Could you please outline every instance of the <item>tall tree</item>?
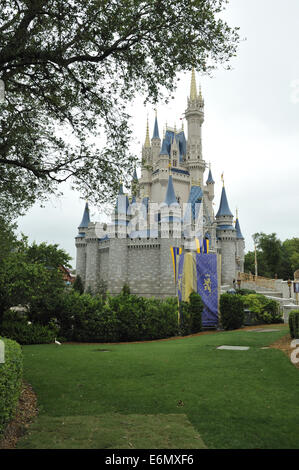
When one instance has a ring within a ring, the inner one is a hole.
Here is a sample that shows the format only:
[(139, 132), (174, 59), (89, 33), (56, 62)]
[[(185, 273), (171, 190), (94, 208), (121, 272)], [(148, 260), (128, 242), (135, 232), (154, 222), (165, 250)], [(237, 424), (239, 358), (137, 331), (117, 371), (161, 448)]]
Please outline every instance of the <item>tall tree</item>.
[(169, 94), (174, 90), (177, 72), (194, 68), (205, 73), (219, 63), (226, 64), (235, 53), (239, 38), (237, 28), (231, 28), (219, 17), (228, 0), (26, 0), (7, 0), (0, 9), (0, 78), (5, 82), (5, 102), (1, 105), (0, 122), (0, 210), (9, 214), (22, 212), (37, 199), (57, 190), (61, 182), (70, 180), (75, 188), (94, 202), (107, 201), (116, 190), (120, 178), (126, 179), (126, 172), (133, 169), (134, 158), (129, 151), (131, 128), (126, 108), (138, 92), (153, 103), (162, 98), (162, 88)]
[[(258, 274), (262, 276), (274, 278), (275, 274), (277, 274), (278, 278), (286, 279), (290, 278), (293, 279), (294, 272), (299, 268), (299, 238), (286, 239), (283, 243), (278, 239), (276, 233), (266, 234), (262, 232), (254, 234), (257, 251)], [(246, 253), (245, 258), (245, 263), (244, 267), (245, 271), (254, 273), (254, 251)]]

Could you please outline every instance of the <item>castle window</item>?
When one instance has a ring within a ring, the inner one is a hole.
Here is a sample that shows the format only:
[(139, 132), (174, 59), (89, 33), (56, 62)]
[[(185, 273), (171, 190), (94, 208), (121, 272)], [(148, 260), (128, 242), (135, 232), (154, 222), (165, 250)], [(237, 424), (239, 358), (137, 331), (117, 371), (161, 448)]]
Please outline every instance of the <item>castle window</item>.
[(177, 165), (177, 160), (173, 160), (173, 166), (176, 167)]

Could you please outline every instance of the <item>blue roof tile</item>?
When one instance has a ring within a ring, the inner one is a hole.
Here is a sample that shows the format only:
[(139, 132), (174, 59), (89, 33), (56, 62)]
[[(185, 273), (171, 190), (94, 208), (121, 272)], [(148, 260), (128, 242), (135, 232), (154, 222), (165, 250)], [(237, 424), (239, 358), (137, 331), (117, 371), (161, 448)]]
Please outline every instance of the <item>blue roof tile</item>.
[(238, 217), (236, 220), (235, 226), (236, 232), (236, 238), (239, 239), (244, 239), (244, 238), (241, 232), (239, 221)]
[(231, 212), (229, 208), (226, 193), (225, 188), (223, 185), (222, 191), (219, 209), (216, 215), (216, 218), (222, 216), (229, 216), (233, 217), (233, 215)]
[(88, 203), (86, 202), (84, 211), (83, 215), (82, 220), (78, 228), (78, 229), (83, 228), (88, 228), (88, 223), (89, 225), (90, 219)]

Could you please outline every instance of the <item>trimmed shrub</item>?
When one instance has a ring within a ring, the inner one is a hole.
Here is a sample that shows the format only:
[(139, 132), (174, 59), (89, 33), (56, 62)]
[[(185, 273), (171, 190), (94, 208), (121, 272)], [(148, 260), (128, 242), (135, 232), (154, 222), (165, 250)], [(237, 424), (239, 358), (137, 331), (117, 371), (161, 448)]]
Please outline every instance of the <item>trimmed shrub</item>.
[(290, 334), (292, 338), (294, 338), (298, 339), (299, 337), (299, 310), (291, 310), (289, 314), (289, 322)]
[(220, 302), (221, 322), (224, 329), (227, 330), (236, 329), (241, 327), (243, 323), (244, 319), (244, 308), (242, 298), (243, 297), (235, 293), (234, 295), (225, 293), (220, 296)]
[(14, 416), (18, 402), (21, 390), (22, 381), (23, 363), (21, 347), (14, 341), (5, 338), (1, 338), (4, 342), (5, 352), (5, 361), (2, 365), (0, 362), (0, 436), (3, 432), (6, 425)]
[(240, 288), (241, 289), (237, 289), (237, 293), (240, 295), (243, 295), (256, 294), (256, 291), (250, 289)]
[(204, 306), (201, 296), (197, 293), (193, 292), (190, 295), (189, 299), (190, 303), (191, 325), (191, 334), (194, 333), (200, 332), (202, 329), (202, 314)]
[(204, 306), (200, 295), (192, 291), (189, 298), (189, 302), (181, 302), (180, 307), (180, 334), (184, 336), (199, 332), (202, 328), (202, 312)]
[(41, 344), (52, 343), (57, 335), (57, 330), (53, 327), (36, 324), (28, 324), (27, 320), (25, 321), (16, 321), (4, 320), (1, 325), (0, 329), (1, 335), (7, 338), (14, 340), (23, 345), (36, 344)]
[(254, 313), (254, 319), (256, 324), (267, 323), (279, 323), (283, 321), (280, 310), (280, 306), (278, 302), (272, 299), (269, 299), (265, 296), (261, 294), (250, 294), (242, 297), (244, 305), (244, 307), (250, 310), (250, 312)]

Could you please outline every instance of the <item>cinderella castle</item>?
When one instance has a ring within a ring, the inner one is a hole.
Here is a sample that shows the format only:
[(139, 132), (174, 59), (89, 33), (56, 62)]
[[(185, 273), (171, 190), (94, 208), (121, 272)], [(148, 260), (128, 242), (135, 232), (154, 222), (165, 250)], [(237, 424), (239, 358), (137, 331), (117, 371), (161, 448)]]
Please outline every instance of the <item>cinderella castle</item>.
[[(211, 169), (202, 158), (202, 127), (204, 120), (204, 102), (201, 91), (197, 90), (195, 74), (193, 69), (190, 89), (185, 116), (187, 123), (187, 137), (183, 127), (179, 129), (166, 127), (161, 138), (156, 114), (151, 140), (147, 121), (145, 142), (142, 148), (141, 176), (139, 180), (135, 169), (132, 179), (130, 195), (124, 193), (121, 183), (114, 213), (110, 224), (101, 224), (90, 221), (88, 203), (86, 203), (82, 220), (78, 228), (78, 234), (75, 239), (77, 253), (76, 266), (76, 274), (82, 278), (86, 289), (96, 290), (101, 279), (107, 284), (108, 291), (112, 294), (118, 294), (125, 284), (129, 285), (131, 292), (143, 296), (163, 297), (176, 295), (176, 290), (171, 253), (171, 247), (175, 246), (185, 251), (196, 250), (195, 240), (200, 240), (201, 246), (209, 246), (209, 253), (218, 253), (219, 283), (232, 285), (233, 281), (244, 268), (244, 251), (245, 245), (237, 215), (235, 222), (229, 207), (224, 182), (218, 212), (214, 214), (213, 204), (215, 183), (213, 179)], [(208, 170), (206, 180), (203, 174)]]

